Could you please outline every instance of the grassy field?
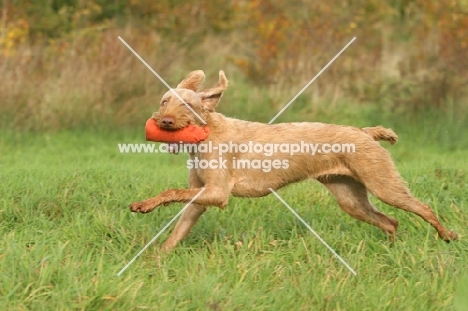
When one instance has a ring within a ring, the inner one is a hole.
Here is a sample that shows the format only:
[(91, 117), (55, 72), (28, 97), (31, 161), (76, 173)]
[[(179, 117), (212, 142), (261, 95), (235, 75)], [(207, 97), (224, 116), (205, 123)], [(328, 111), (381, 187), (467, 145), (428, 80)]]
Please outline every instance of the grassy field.
[[(457, 310), (466, 310), (468, 258), (466, 231), (468, 221), (467, 172), (468, 143), (459, 130), (467, 125), (441, 124), (437, 130), (431, 124), (407, 127), (408, 121), (382, 123), (394, 127), (401, 139), (397, 145), (389, 147), (403, 176), (416, 196), (431, 206), (445, 225), (459, 234), (461, 241), (446, 244), (437, 238), (435, 230), (416, 216), (375, 201), (381, 210), (400, 221), (399, 232), (393, 246), (379, 229), (355, 220), (343, 213), (325, 188), (312, 181), (293, 185), (278, 192), (359, 274), (354, 277), (273, 195), (258, 199), (232, 199), (224, 212), (214, 207), (205, 214), (189, 236), (173, 254), (160, 256), (158, 246), (170, 232), (168, 231), (139, 257), (120, 277), (115, 276), (155, 234), (182, 208), (181, 204), (164, 207), (144, 216), (129, 213), (128, 203), (155, 195), (166, 188), (186, 187), (186, 155), (119, 154), (116, 143), (143, 142), (143, 133), (134, 131), (77, 130), (52, 133), (23, 133), (3, 132), (0, 141), (1, 186), (0, 191), (0, 310)], [(351, 123), (343, 115), (341, 121)]]
[[(0, 310), (288, 310), (468, 310), (468, 162), (468, 14), (468, 1), (347, 1), (340, 4), (324, 1), (293, 1), (284, 6), (281, 1), (98, 0), (6, 1), (0, 2)], [(220, 68), (225, 71), (230, 82), (218, 110), (226, 115), (248, 120), (267, 122), (352, 39), (357, 38), (276, 121), (317, 121), (365, 127), (379, 124), (395, 129), (401, 141), (395, 146), (384, 144), (391, 152), (400, 171), (415, 196), (432, 207), (444, 225), (458, 233), (461, 241), (446, 244), (438, 238), (434, 229), (416, 216), (373, 200), (380, 210), (399, 220), (399, 232), (393, 244), (378, 228), (356, 221), (340, 210), (332, 195), (318, 183), (309, 180), (277, 191), (358, 273), (355, 277), (273, 195), (257, 199), (232, 199), (225, 210), (213, 208), (206, 212), (187, 239), (170, 255), (159, 254), (159, 245), (169, 236), (169, 229), (120, 276), (116, 274), (182, 209), (182, 204), (167, 206), (145, 215), (130, 213), (128, 203), (154, 196), (167, 188), (187, 188), (186, 155), (119, 154), (117, 143), (144, 143), (143, 125), (167, 89), (118, 38), (125, 40), (173, 88), (192, 70), (203, 69), (207, 77), (204, 87), (215, 86)]]

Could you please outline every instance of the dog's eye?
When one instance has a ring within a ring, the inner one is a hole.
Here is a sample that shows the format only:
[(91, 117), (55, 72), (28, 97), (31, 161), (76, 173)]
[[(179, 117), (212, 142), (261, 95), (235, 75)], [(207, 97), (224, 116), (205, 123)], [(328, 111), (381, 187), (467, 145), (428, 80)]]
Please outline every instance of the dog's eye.
[[(187, 102), (186, 103), (188, 106), (192, 107), (191, 103)], [(185, 106), (185, 103), (183, 103), (181, 104)]]
[(160, 105), (162, 106), (166, 106), (168, 102), (169, 101), (165, 100), (163, 101), (162, 101)]

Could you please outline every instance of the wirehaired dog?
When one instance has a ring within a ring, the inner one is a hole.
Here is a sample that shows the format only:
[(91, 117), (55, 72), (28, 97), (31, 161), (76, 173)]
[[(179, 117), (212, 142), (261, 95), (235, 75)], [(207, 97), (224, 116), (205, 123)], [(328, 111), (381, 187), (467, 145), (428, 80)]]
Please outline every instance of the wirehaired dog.
[[(174, 248), (188, 233), (208, 206), (225, 207), (228, 203), (230, 195), (241, 197), (262, 197), (271, 193), (269, 188), (276, 190), (289, 184), (312, 178), (322, 183), (335, 196), (340, 207), (352, 217), (376, 226), (386, 232), (392, 242), (398, 225), (396, 220), (378, 211), (369, 201), (368, 192), (387, 204), (416, 214), (432, 225), (444, 241), (456, 240), (457, 235), (444, 227), (430, 208), (413, 197), (397, 171), (388, 151), (380, 145), (379, 140), (387, 141), (393, 144), (397, 141), (397, 136), (392, 130), (381, 127), (357, 128), (346, 126), (318, 123), (283, 123), (270, 125), (229, 118), (214, 111), (227, 87), (228, 81), (223, 71), (219, 71), (219, 80), (215, 87), (203, 90), (198, 90), (205, 78), (203, 71), (199, 70), (191, 72), (174, 90), (209, 126), (210, 134), (204, 143), (211, 143), (215, 148), (223, 144), (240, 145), (252, 141), (258, 144), (299, 144), (303, 142), (312, 142), (321, 146), (351, 144), (355, 145), (355, 152), (319, 153), (312, 155), (304, 151), (294, 154), (278, 152), (271, 156), (260, 153), (230, 150), (221, 155), (215, 152), (209, 153), (194, 150), (190, 152), (190, 160), (224, 161), (226, 165), (215, 168), (203, 168), (192, 166), (189, 170), (189, 189), (175, 189), (167, 190), (155, 197), (139, 202), (132, 203), (129, 208), (134, 212), (147, 213), (160, 206), (176, 202), (190, 202), (204, 187), (205, 189), (184, 212), (171, 235), (162, 246), (162, 250), (167, 252)], [(160, 128), (170, 131), (181, 129), (190, 124), (203, 125), (202, 121), (172, 92), (168, 91), (161, 99), (159, 110), (152, 115)], [(234, 161), (263, 161), (272, 159), (279, 160), (275, 169), (268, 172), (257, 168), (237, 168)]]

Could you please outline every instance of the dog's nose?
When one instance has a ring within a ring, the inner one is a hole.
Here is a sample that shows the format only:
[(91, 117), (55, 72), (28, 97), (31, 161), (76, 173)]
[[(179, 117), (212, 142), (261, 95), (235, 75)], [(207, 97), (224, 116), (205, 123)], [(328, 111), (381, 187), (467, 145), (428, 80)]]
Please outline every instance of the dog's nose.
[(174, 125), (175, 121), (173, 117), (163, 117), (161, 121), (162, 125), (165, 127), (172, 127)]

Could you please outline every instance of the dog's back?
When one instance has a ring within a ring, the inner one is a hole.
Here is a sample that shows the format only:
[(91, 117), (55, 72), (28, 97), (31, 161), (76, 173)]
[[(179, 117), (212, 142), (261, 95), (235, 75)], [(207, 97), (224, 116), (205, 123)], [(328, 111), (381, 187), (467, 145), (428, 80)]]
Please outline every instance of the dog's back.
[[(302, 122), (298, 123), (283, 123), (271, 125), (228, 118), (218, 113), (213, 113), (211, 122), (212, 126), (211, 133), (206, 143), (212, 145), (215, 152), (207, 153), (200, 152), (192, 154), (192, 159), (223, 162), (223, 167), (219, 168), (220, 176), (230, 175), (232, 184), (232, 195), (254, 197), (270, 194), (269, 188), (278, 189), (285, 185), (310, 178), (319, 179), (329, 175), (344, 175), (359, 179), (356, 173), (359, 167), (364, 166), (373, 159), (377, 158), (383, 161), (391, 163), (391, 159), (386, 149), (381, 146), (376, 140), (384, 140), (394, 143), (397, 138), (396, 134), (391, 130), (379, 127), (361, 129), (349, 126), (319, 123)], [(207, 182), (204, 170), (196, 170), (202, 181)]]

